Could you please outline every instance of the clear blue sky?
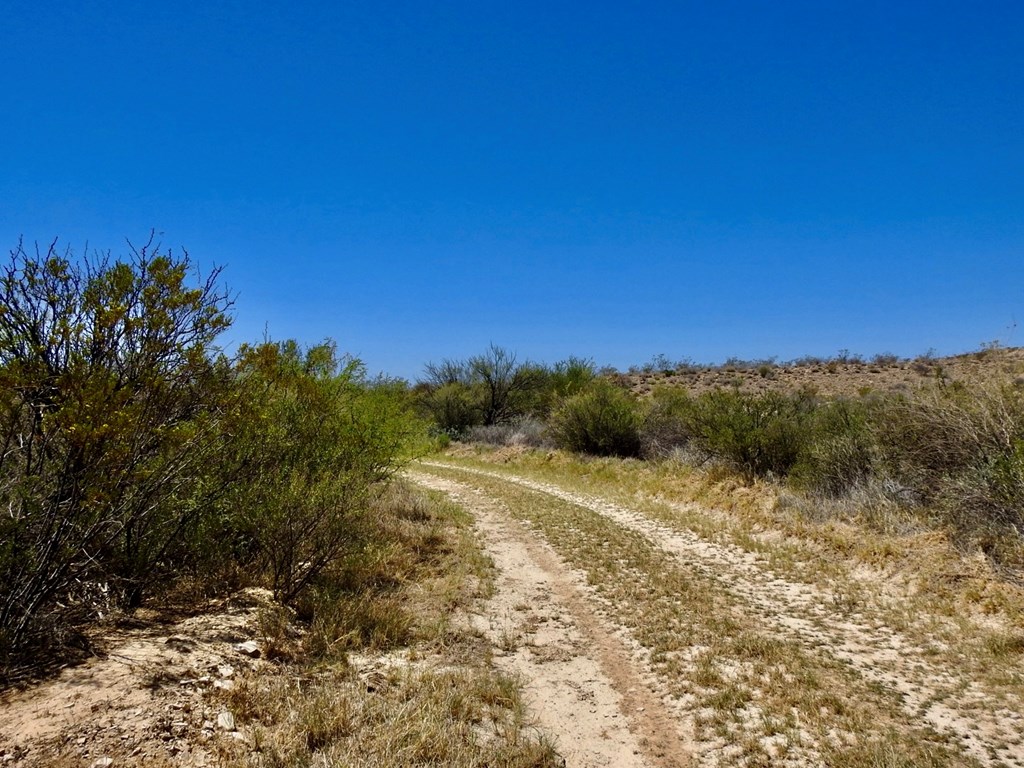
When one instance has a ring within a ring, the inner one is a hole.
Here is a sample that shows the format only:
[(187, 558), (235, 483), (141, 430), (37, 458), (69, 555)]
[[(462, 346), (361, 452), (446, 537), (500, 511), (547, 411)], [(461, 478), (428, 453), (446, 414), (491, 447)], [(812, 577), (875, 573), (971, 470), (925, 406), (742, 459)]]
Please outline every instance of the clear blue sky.
[(990, 340), (1024, 344), (1024, 271), (1024, 2), (443, 2), (84, 2), (6, 0), (0, 51), (0, 245), (9, 250), (19, 238), (121, 250), (125, 238), (142, 241), (153, 227), (203, 265), (222, 264), (239, 299), (232, 339), (331, 337), (374, 369), (415, 379), (425, 361), (474, 354), (493, 342), (548, 363), (575, 354), (623, 368), (660, 354), (703, 361), (806, 354), (960, 352)]

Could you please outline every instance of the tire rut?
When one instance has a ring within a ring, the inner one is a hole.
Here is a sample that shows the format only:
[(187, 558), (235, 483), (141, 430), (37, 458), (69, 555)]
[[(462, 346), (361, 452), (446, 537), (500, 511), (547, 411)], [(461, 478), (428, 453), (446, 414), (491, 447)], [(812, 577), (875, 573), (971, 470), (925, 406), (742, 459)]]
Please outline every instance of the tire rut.
[(568, 768), (608, 766), (627, 768), (681, 768), (692, 765), (691, 727), (680, 722), (655, 692), (655, 681), (636, 665), (630, 648), (594, 609), (585, 582), (537, 534), (513, 519), (501, 501), (463, 483), (429, 474), (407, 472), (408, 478), (422, 486), (445, 493), (473, 515), (484, 546), (499, 570), (497, 593), (474, 622), (504, 654), (495, 661), (524, 680), (527, 703), (545, 732), (555, 736)]

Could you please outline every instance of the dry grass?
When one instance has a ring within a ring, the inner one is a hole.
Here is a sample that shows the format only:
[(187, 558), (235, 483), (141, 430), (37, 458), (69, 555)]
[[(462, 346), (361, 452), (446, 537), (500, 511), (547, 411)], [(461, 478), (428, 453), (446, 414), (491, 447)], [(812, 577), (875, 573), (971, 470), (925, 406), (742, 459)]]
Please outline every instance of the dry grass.
[(511, 514), (537, 529), (568, 563), (584, 572), (608, 616), (628, 629), (642, 647), (665, 689), (692, 715), (707, 754), (733, 765), (827, 764), (840, 766), (877, 765), (880, 755), (900, 755), (912, 765), (975, 765), (974, 761), (941, 734), (907, 712), (897, 694), (873, 682), (836, 657), (822, 653), (764, 623), (716, 574), (696, 565), (686, 567), (644, 537), (583, 506), (486, 476), (430, 467), (430, 471), (452, 477), (470, 477), (473, 485), (504, 501)]
[(493, 567), (476, 545), (465, 512), (438, 496), (422, 494), (401, 483), (393, 487), (373, 511), (381, 542), (336, 571), (298, 610), (307, 622), (299, 628), (287, 612), (269, 612), (261, 622), (265, 646), (280, 662), (273, 671), (240, 677), (232, 689), (221, 694), (223, 707), (234, 715), (242, 739), (224, 744), (221, 760), (225, 766), (285, 766), (320, 765), (393, 766), (422, 765), (540, 767), (561, 764), (550, 742), (528, 722), (521, 702), (519, 681), (497, 672), (491, 663), (489, 644), (459, 621), (459, 615), (493, 589)]
[(724, 467), (697, 468), (678, 461), (646, 462), (609, 458), (593, 459), (557, 451), (493, 450), (477, 446), (461, 446), (450, 453), (460, 464), (521, 475), (642, 509), (651, 518), (675, 528), (690, 531), (709, 541), (735, 546), (768, 559), (771, 565), (789, 578), (826, 585), (861, 566), (902, 584), (915, 598), (914, 606), (902, 606), (924, 614), (1005, 616), (1010, 623), (1024, 622), (1024, 591), (983, 559), (958, 550), (952, 536), (926, 517), (927, 510), (914, 512), (894, 503), (883, 489), (863, 488), (846, 500), (812, 499), (788, 492), (776, 484), (760, 480), (748, 483)]
[(352, 668), (327, 670), (308, 678), (284, 674), (246, 681), (232, 692), (227, 704), (243, 718), (251, 744), (244, 754), (228, 756), (227, 766), (278, 766), (282, 768), (303, 765), (390, 766), (435, 765), (458, 766), (545, 766), (559, 764), (550, 744), (528, 724), (520, 701), (518, 682), (480, 664), (449, 670), (419, 668), (410, 664), (392, 667), (388, 672), (361, 673)]

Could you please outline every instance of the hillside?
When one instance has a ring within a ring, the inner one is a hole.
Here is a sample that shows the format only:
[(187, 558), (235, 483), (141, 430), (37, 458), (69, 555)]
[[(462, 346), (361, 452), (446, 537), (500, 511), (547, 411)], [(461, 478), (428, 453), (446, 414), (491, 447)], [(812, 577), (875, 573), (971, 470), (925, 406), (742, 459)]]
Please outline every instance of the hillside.
[(807, 358), (789, 363), (776, 363), (768, 361), (733, 361), (717, 366), (678, 365), (671, 370), (634, 370), (616, 376), (639, 396), (648, 395), (659, 387), (683, 387), (695, 393), (717, 388), (737, 387), (743, 392), (758, 393), (770, 391), (790, 392), (809, 387), (824, 396), (857, 396), (872, 392), (910, 392), (929, 382), (942, 381), (952, 383), (1024, 376), (1024, 347), (992, 347), (961, 355), (942, 357), (921, 356), (910, 360), (880, 354), (870, 361), (852, 357), (830, 359)]

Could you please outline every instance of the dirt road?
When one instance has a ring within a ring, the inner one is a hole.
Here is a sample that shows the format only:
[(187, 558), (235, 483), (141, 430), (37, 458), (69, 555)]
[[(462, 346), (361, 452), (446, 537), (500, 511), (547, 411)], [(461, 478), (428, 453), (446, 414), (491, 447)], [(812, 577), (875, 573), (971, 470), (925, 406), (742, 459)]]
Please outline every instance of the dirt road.
[(473, 513), (484, 545), (499, 570), (495, 596), (473, 620), (506, 655), (497, 662), (507, 671), (519, 674), (526, 684), (526, 698), (544, 730), (558, 739), (558, 750), (569, 766), (613, 766), (621, 768), (648, 766), (680, 766), (689, 764), (688, 730), (676, 719), (654, 690), (656, 683), (634, 660), (631, 644), (597, 613), (586, 597), (587, 589), (579, 573), (572, 570), (541, 540), (511, 516), (499, 501), (458, 482), (415, 472), (409, 477), (425, 487), (442, 491)]
[(951, 639), (952, 619), (931, 616), (909, 617), (899, 609), (909, 599), (879, 574), (851, 572), (817, 580), (794, 577), (807, 569), (786, 560), (792, 552), (769, 537), (743, 545), (708, 541), (693, 530), (654, 519), (642, 505), (625, 505), (501, 469), (482, 469), (447, 461), (421, 462), (411, 476), (417, 483), (445, 492), (476, 516), (483, 540), (502, 573), (498, 594), (480, 621), (507, 651), (506, 663), (528, 679), (531, 704), (545, 729), (557, 737), (569, 765), (949, 765), (1024, 766), (1021, 654), (988, 652)]

